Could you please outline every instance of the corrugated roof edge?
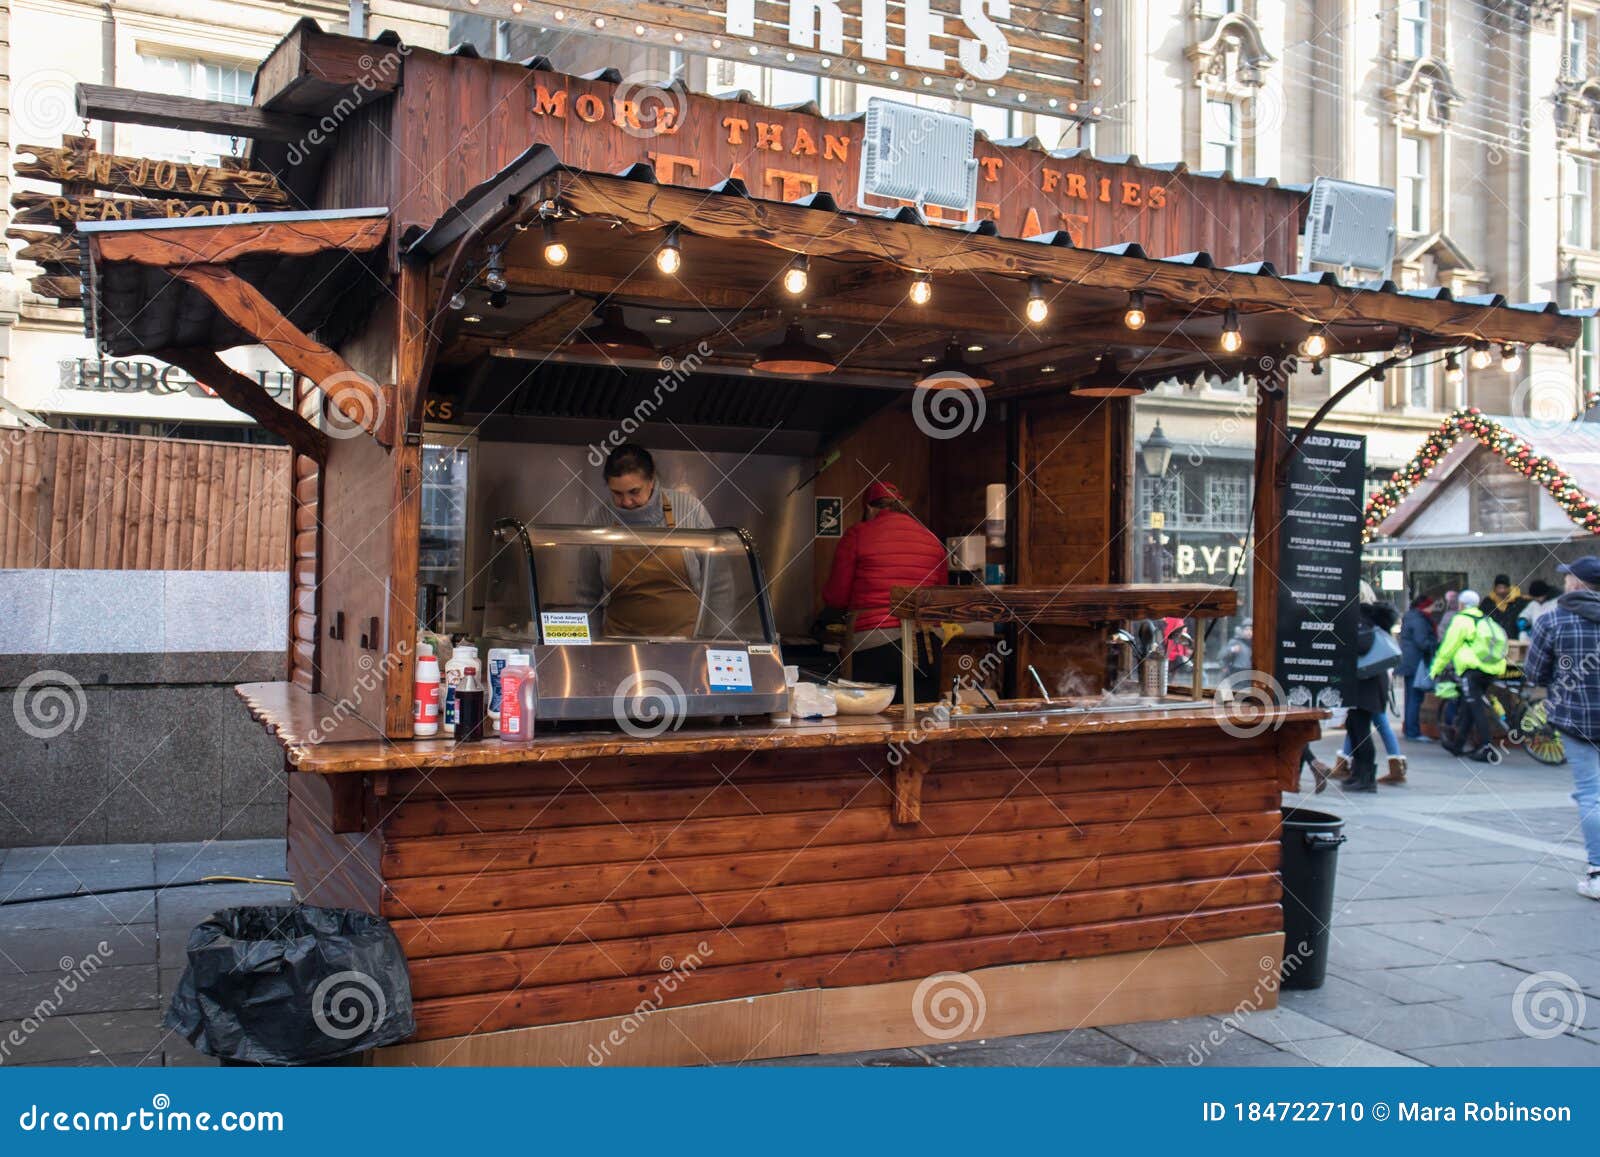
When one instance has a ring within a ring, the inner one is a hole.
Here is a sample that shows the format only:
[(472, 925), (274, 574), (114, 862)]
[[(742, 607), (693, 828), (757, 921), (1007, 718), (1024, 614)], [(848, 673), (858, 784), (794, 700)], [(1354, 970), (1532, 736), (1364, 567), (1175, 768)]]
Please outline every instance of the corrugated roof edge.
[[(1264, 261), (1221, 267), (1223, 271), (1247, 276), (1262, 276), (1279, 280), (1451, 302), (1456, 300), (1447, 287), (1399, 290), (1391, 280), (1358, 282), (1345, 286), (1331, 269), (1281, 274), (1272, 263)], [(993, 221), (986, 219), (952, 225), (927, 220), (909, 205), (868, 214), (883, 219), (926, 227), (946, 228), (985, 236), (1004, 237)], [(713, 191), (776, 204), (787, 204), (829, 213), (844, 213), (830, 192), (821, 191), (785, 202), (751, 195), (743, 183), (731, 178), (720, 183)], [(1553, 302), (1509, 303), (1499, 294), (1483, 294), (1461, 299), (1458, 304), (1580, 317), (1597, 316), (1597, 309), (1562, 310)], [(1211, 255), (1203, 250), (1153, 260), (1203, 269), (1218, 269)], [(1140, 260), (1152, 260), (1138, 242), (1125, 242), (1096, 248), (1094, 252)], [(1068, 232), (1060, 230), (1024, 238), (1006, 237), (1038, 244), (1078, 247)], [(631, 166), (617, 177), (650, 183), (659, 183), (652, 166), (642, 161)], [(456, 206), (494, 186), (505, 175), (504, 171), (467, 194)], [(507, 168), (531, 159), (531, 155), (546, 146), (536, 146)], [(557, 163), (554, 167), (578, 174), (584, 171)], [(693, 186), (676, 186), (701, 191)]]

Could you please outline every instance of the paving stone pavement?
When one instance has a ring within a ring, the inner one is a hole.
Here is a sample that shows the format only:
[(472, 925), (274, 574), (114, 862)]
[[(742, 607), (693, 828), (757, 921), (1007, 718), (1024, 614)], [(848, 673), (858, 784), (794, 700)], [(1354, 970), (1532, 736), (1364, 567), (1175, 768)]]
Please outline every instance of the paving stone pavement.
[[(1285, 799), (1344, 817), (1348, 839), (1340, 853), (1327, 981), (1320, 989), (1282, 992), (1277, 1008), (1242, 1008), (1225, 1015), (926, 1045), (852, 1055), (755, 1062), (764, 1066), (806, 1064), (879, 1067), (1224, 1065), (1233, 1066), (1600, 1065), (1600, 905), (1574, 893), (1584, 862), (1566, 768), (1545, 767), (1514, 751), (1498, 767), (1455, 760), (1432, 745), (1411, 745), (1409, 783), (1366, 796), (1329, 792)], [(204, 874), (283, 878), (282, 841), (258, 840), (219, 843), (0, 849), (0, 1065), (187, 1065), (212, 1063), (159, 1025), (183, 966), (186, 933), (211, 910), (235, 904), (283, 902), (285, 889), (247, 884), (192, 886)], [(63, 975), (94, 954), (101, 967), (43, 1019), (33, 1015)], [(1336, 732), (1316, 746), (1327, 760), (1343, 735)], [(86, 889), (99, 895), (46, 900)]]

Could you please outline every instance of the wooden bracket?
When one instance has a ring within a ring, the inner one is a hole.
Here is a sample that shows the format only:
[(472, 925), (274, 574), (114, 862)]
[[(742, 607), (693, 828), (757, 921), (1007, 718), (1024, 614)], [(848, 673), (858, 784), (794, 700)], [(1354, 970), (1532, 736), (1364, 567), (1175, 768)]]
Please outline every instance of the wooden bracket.
[(893, 768), (893, 799), (894, 823), (901, 825), (911, 825), (920, 823), (923, 782), (932, 762), (917, 748), (907, 748), (902, 751), (900, 761)]
[(245, 220), (225, 224), (93, 234), (91, 245), (99, 261), (125, 261), (154, 266), (173, 267), (201, 264), (224, 264), (246, 257), (265, 255), (284, 257), (312, 256), (331, 250), (366, 254), (381, 245), (390, 227), (386, 214), (299, 221)]
[(346, 418), (387, 447), (394, 444), (390, 397), (391, 393), (354, 369), (337, 353), (300, 330), (254, 286), (225, 266), (214, 264), (171, 267), (171, 275), (202, 293), (230, 321), (277, 356), (289, 368), (314, 382)]
[(212, 351), (197, 349), (155, 351), (154, 356), (185, 371), (230, 405), (255, 419), (261, 427), (281, 436), (299, 453), (321, 463), (326, 460), (327, 436), (291, 409), (276, 402), (256, 380), (226, 364)]

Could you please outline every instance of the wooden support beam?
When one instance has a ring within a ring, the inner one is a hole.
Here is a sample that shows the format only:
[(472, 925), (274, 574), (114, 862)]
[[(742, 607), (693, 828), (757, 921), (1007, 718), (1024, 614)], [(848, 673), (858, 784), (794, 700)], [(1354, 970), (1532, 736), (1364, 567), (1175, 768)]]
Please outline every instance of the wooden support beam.
[(261, 292), (230, 269), (217, 265), (195, 265), (170, 269), (172, 275), (205, 295), (227, 319), (269, 350), (288, 367), (312, 380), (347, 419), (386, 446), (393, 445), (389, 399), (390, 393), (353, 368), (337, 353), (304, 333), (277, 309)]
[(152, 355), (185, 371), (231, 406), (252, 417), (262, 427), (284, 438), (295, 451), (320, 463), (326, 459), (327, 436), (291, 409), (276, 402), (256, 380), (224, 363), (215, 352), (198, 349), (158, 350)]
[(255, 106), (148, 92), (117, 87), (80, 83), (76, 87), (77, 116), (94, 121), (136, 124), (286, 143), (305, 140), (318, 124), (313, 118), (268, 111)]
[(126, 261), (166, 267), (200, 264), (226, 264), (241, 258), (261, 255), (308, 256), (335, 249), (353, 253), (368, 253), (382, 244), (390, 226), (386, 215), (298, 221), (250, 221), (179, 228), (144, 229), (93, 234), (91, 243), (95, 257), (102, 261)]
[(1288, 385), (1293, 360), (1284, 355), (1273, 360), (1272, 365), (1258, 376), (1255, 433), (1255, 479), (1252, 563), (1252, 601), (1253, 649), (1257, 685), (1270, 689), (1276, 682), (1277, 623), (1280, 585), (1279, 569), (1281, 550), (1279, 529), (1282, 522), (1286, 481), (1275, 466), (1286, 461), (1290, 442), (1288, 426)]

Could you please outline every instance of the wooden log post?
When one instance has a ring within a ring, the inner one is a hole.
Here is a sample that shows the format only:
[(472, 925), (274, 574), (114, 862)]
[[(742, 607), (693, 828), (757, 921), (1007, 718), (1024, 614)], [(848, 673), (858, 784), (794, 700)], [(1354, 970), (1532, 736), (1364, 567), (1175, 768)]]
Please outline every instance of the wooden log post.
[(1284, 351), (1269, 359), (1257, 379), (1252, 579), (1252, 623), (1257, 685), (1269, 689), (1276, 685), (1275, 665), (1279, 595), (1280, 528), (1283, 516), (1285, 480), (1278, 467), (1290, 442), (1288, 424), (1288, 381), (1294, 362)]

